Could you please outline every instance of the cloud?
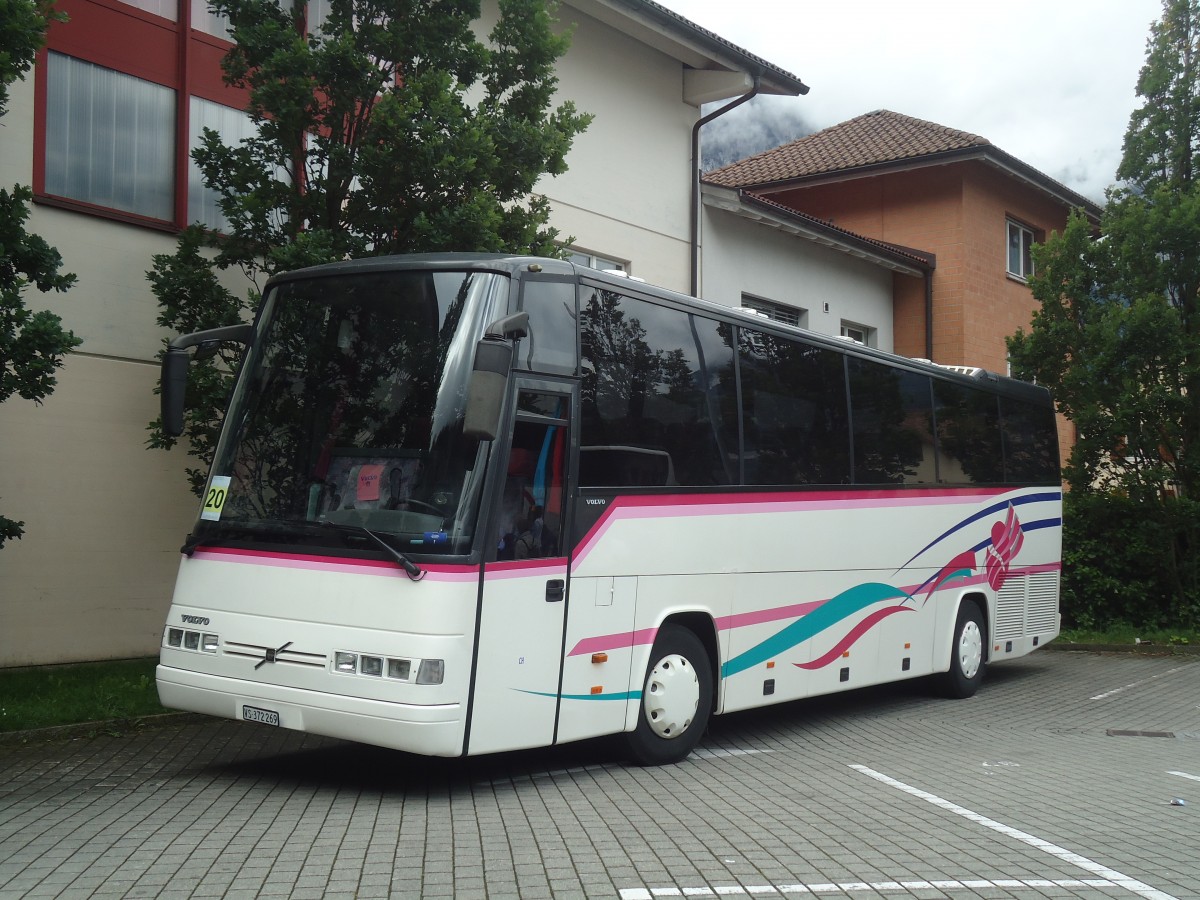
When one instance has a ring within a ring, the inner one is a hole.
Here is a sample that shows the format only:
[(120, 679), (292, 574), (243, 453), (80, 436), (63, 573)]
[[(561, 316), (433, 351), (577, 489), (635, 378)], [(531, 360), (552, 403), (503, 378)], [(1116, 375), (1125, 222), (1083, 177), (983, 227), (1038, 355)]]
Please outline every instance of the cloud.
[[(1114, 180), (1128, 119), (1136, 104), (1135, 87), (1143, 61), (1150, 24), (1162, 13), (1160, 0), (1007, 0), (1002, 4), (965, 3), (951, 0), (841, 0), (837, 3), (800, 0), (660, 0), (680, 14), (802, 78), (813, 89), (809, 95), (762, 105), (774, 115), (816, 131), (881, 107), (984, 136), (1002, 149), (1097, 202), (1103, 202), (1104, 189)], [(746, 128), (757, 127), (759, 113), (749, 113)]]
[[(788, 143), (817, 130), (801, 107), (788, 98), (759, 95), (705, 125), (701, 132), (702, 154), (702, 169), (706, 172), (762, 151)], [(720, 108), (721, 104), (713, 104), (704, 108), (706, 115)]]

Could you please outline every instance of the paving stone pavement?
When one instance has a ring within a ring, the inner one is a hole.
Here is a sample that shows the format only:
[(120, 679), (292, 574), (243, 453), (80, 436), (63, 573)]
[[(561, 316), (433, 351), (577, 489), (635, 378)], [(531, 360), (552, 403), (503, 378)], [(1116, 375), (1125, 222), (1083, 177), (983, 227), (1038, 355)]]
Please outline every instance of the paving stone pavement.
[(45, 740), (0, 745), (0, 897), (605, 898), (815, 896), (862, 898), (1200, 898), (1200, 657), (1156, 657), (1044, 651), (991, 669), (982, 692), (966, 702), (937, 699), (923, 683), (908, 683), (718, 718), (694, 757), (677, 766), (643, 769), (623, 765), (614, 746), (603, 741), (475, 759), (434, 760), (259, 726), (215, 720), (193, 720), (127, 735)]

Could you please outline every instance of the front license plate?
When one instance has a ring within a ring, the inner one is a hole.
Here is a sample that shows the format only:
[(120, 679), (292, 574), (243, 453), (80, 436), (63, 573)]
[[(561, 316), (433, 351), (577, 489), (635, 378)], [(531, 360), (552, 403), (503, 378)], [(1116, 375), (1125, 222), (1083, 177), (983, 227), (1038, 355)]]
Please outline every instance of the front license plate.
[(242, 716), (244, 720), (272, 726), (280, 726), (280, 718), (278, 712), (244, 705), (242, 709)]

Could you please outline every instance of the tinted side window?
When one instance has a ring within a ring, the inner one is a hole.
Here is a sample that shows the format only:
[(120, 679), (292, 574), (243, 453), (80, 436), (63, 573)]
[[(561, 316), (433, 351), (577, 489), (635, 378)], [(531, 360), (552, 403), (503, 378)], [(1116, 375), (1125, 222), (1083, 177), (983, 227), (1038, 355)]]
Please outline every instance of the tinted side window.
[(743, 328), (739, 330), (739, 349), (742, 383), (745, 483), (763, 485), (842, 484), (850, 481), (849, 431), (843, 357), (833, 351)]
[(734, 408), (733, 351), (716, 321), (597, 289), (585, 294), (580, 317), (582, 367), (581, 484), (585, 486), (676, 485), (719, 485), (737, 483), (737, 445), (728, 446), (726, 421)]
[(932, 397), (930, 377), (851, 357), (848, 364), (854, 443), (854, 482), (861, 484), (926, 484), (936, 482), (936, 465), (932, 427)]
[(568, 375), (576, 375), (576, 311), (575, 286), (573, 282), (563, 282), (527, 280), (522, 285), (521, 308), (530, 315), (530, 335), (520, 341), (516, 366), (536, 371)]
[(1005, 397), (1000, 400), (1005, 460), (1005, 480), (1010, 483), (1057, 483), (1060, 479), (1056, 419), (1052, 408), (1029, 404)]
[(999, 404), (997, 395), (959, 384), (934, 380), (940, 480), (947, 483), (1001, 483), (1004, 479), (1004, 466), (999, 417)]

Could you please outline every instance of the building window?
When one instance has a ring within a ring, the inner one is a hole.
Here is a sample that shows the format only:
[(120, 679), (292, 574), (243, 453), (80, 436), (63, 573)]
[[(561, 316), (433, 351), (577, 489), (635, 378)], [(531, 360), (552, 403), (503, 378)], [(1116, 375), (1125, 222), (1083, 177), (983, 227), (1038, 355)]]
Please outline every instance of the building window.
[(568, 254), (567, 261), (577, 265), (604, 271), (611, 271), (628, 272), (628, 264), (568, 247)]
[(1035, 239), (1034, 231), (1015, 222), (1010, 219), (1007, 223), (1008, 248), (1007, 257), (1007, 273), (1021, 279), (1026, 279), (1032, 276), (1034, 272), (1031, 249)]
[(127, 4), (150, 13), (173, 21), (177, 21), (177, 0), (121, 0)]
[(230, 27), (228, 18), (222, 14), (212, 12), (209, 8), (207, 0), (191, 0), (191, 28), (226, 40), (230, 39)]
[(840, 327), (840, 336), (859, 344), (866, 346), (874, 346), (874, 334), (875, 330), (866, 326), (842, 320)]
[[(243, 140), (254, 136), (257, 132), (248, 113), (192, 96), (190, 100), (190, 149), (198, 148), (205, 127), (219, 134), (224, 144), (235, 147)], [(202, 224), (213, 230), (224, 231), (229, 225), (218, 205), (220, 194), (205, 186), (200, 168), (189, 155), (188, 198), (188, 222)]]
[(801, 308), (777, 303), (747, 294), (743, 294), (741, 300), (742, 307), (764, 315), (773, 320), (789, 325), (800, 327), (807, 327), (807, 311)]
[(52, 51), (48, 54), (47, 75), (46, 147), (45, 190), (49, 194), (158, 219), (171, 220), (173, 207), (175, 92), (171, 89)]

